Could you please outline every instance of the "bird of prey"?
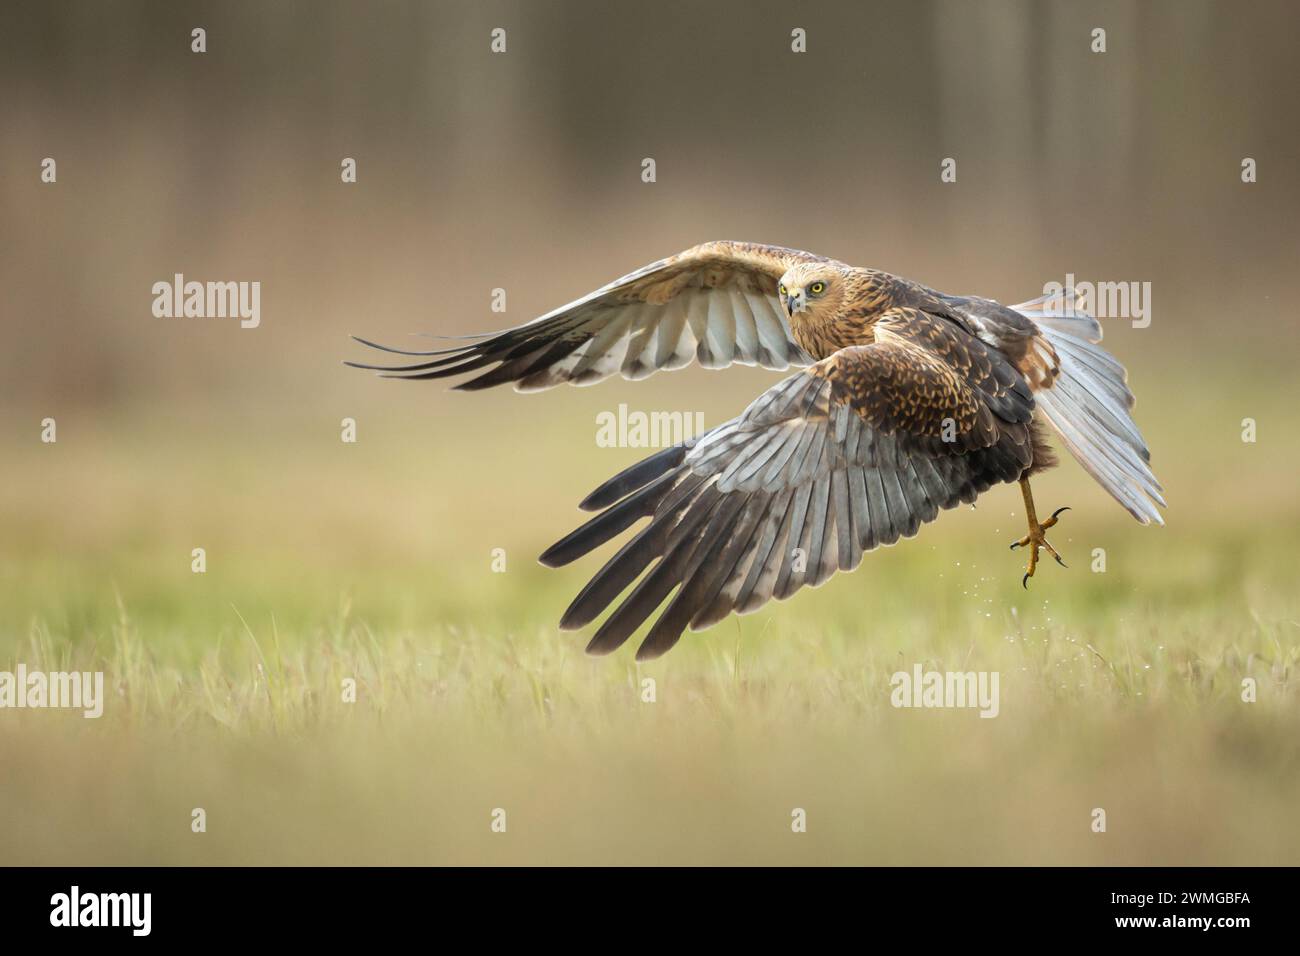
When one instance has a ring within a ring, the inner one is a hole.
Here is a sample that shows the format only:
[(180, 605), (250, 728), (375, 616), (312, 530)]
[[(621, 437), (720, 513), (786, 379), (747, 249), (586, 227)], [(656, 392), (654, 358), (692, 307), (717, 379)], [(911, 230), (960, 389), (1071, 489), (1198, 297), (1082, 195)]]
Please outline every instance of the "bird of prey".
[(551, 568), (567, 564), (648, 519), (579, 593), (561, 619), (562, 629), (582, 629), (631, 588), (586, 648), (597, 655), (617, 649), (673, 594), (638, 648), (637, 659), (656, 658), (674, 646), (687, 626), (696, 631), (824, 582), (837, 570), (854, 570), (865, 552), (915, 535), (923, 523), (1003, 482), (1020, 484), (1029, 532), (1011, 546), (1027, 548), (1026, 587), (1043, 549), (1065, 565), (1045, 536), (1064, 508), (1038, 519), (1029, 478), (1055, 464), (1045, 422), (1081, 464), (1138, 522), (1161, 524), (1162, 489), (1149, 467), (1149, 452), (1131, 416), (1134, 400), (1123, 367), (1098, 345), (1102, 330), (1092, 317), (1075, 311), (1069, 294), (1008, 307), (986, 298), (942, 294), (905, 278), (788, 248), (717, 240), (650, 264), (536, 320), (453, 347), (420, 353), (361, 343), (421, 360), (394, 366), (346, 364), (422, 381), (480, 372), (455, 387), (471, 391), (513, 382), (518, 391), (542, 390), (564, 383), (590, 385), (617, 373), (634, 380), (696, 362), (711, 370), (739, 364), (796, 372), (762, 393), (738, 417), (636, 463), (599, 486), (579, 504), (597, 515), (544, 551), (539, 560)]

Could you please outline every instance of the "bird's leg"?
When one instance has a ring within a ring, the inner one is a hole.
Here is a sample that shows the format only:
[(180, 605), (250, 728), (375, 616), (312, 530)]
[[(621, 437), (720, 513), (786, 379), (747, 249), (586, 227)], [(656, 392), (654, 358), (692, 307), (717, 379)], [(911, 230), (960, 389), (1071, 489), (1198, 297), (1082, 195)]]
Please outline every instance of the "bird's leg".
[(1026, 572), (1022, 580), (1022, 586), (1027, 589), (1028, 580), (1035, 572), (1040, 547), (1048, 551), (1062, 567), (1066, 566), (1060, 555), (1046, 539), (1046, 530), (1056, 525), (1062, 512), (1070, 509), (1066, 507), (1059, 508), (1045, 521), (1039, 524), (1028, 479), (1023, 476), (1019, 482), (1024, 500), (1029, 533), (1011, 546), (1012, 550), (1026, 545), (1029, 549), (1029, 559)]

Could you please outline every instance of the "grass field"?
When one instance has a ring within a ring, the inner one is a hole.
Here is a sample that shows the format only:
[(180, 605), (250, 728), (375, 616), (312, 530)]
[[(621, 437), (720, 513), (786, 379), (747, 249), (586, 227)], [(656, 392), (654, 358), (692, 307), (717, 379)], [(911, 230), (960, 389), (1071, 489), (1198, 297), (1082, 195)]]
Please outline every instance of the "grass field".
[[(1166, 529), (1140, 528), (1070, 461), (1035, 484), (1040, 510), (1072, 505), (1052, 539), (1072, 566), (1043, 565), (1028, 592), (1020, 589), (1021, 558), (1006, 549), (1024, 531), (1016, 489), (998, 489), (817, 590), (685, 639), (666, 659), (637, 666), (628, 648), (607, 659), (582, 654), (587, 635), (559, 634), (554, 622), (598, 562), (548, 572), (533, 557), (580, 519), (575, 502), (607, 475), (645, 452), (594, 447), (594, 412), (627, 401), (641, 408), (702, 408), (710, 425), (738, 410), (769, 376), (746, 372), (524, 396), (509, 393), (466, 396), (361, 378), (347, 404), (290, 395), (257, 404), (160, 405), (58, 414), (59, 442), (38, 442), (40, 412), (5, 417), (5, 491), (0, 506), (0, 668), (104, 670), (109, 698), (101, 720), (50, 710), (0, 713), (0, 863), (809, 863), (1300, 864), (1296, 541), (1300, 540), (1294, 382), (1266, 363), (1228, 379), (1210, 368), (1153, 368), (1138, 381), (1139, 414), (1170, 502)], [(891, 708), (889, 676), (913, 666), (1001, 673), (1001, 714)], [(359, 442), (339, 441), (341, 416), (358, 418)], [(1241, 418), (1259, 419), (1259, 442), (1241, 442)], [(208, 572), (190, 573), (192, 548), (206, 548)], [(807, 833), (791, 832), (792, 809), (807, 811)], [(1258, 702), (1241, 701), (1245, 677), (1258, 681)], [(506, 573), (491, 571), (492, 548), (506, 549)], [(1093, 808), (1107, 811), (1107, 832), (1091, 832)], [(1093, 548), (1106, 549), (1106, 573), (1090, 570)], [(207, 832), (190, 831), (195, 807), (206, 810)], [(506, 833), (490, 830), (494, 808), (506, 810)], [(656, 679), (656, 702), (641, 701), (645, 677)], [(357, 681), (356, 703), (341, 699), (347, 678)]]

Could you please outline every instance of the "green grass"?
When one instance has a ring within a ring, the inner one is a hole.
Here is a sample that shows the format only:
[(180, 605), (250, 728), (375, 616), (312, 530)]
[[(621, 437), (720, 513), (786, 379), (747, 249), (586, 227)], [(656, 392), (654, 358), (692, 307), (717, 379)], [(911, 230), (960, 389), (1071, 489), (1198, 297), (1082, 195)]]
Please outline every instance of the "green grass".
[[(592, 411), (628, 399), (646, 408), (683, 406), (673, 392), (453, 397), (374, 390), (357, 403), (362, 443), (343, 447), (332, 426), (294, 413), (235, 426), (183, 408), (62, 419), (59, 445), (43, 447), (16, 431), (3, 437), (11, 489), (0, 514), (0, 669), (103, 669), (109, 698), (101, 720), (53, 711), (1, 711), (0, 863), (919, 863), (1300, 863), (1297, 647), (1295, 447), (1275, 421), (1268, 441), (1242, 446), (1233, 419), (1284, 405), (1285, 380), (1243, 383), (1243, 412), (1186, 394), (1179, 381), (1149, 386), (1143, 407), (1168, 411), (1147, 426), (1171, 503), (1167, 529), (1137, 527), (1070, 463), (1036, 483), (1041, 507), (1074, 506), (1052, 537), (1072, 567), (1043, 566), (1027, 593), (1008, 542), (1023, 533), (1015, 488), (1000, 489), (817, 590), (685, 639), (665, 659), (638, 666), (627, 648), (610, 658), (584, 656), (585, 635), (559, 634), (554, 622), (597, 562), (548, 572), (532, 558), (580, 518), (571, 503), (638, 452), (595, 449)], [(891, 708), (889, 675), (919, 662), (928, 668), (1000, 672), (1001, 715)], [(715, 422), (738, 398), (694, 397)], [(190, 573), (190, 548), (207, 548), (208, 573)], [(808, 811), (808, 833), (791, 833), (792, 808)], [(507, 549), (508, 571), (491, 573), (491, 548)], [(207, 833), (190, 832), (192, 808), (207, 810)], [(1107, 833), (1090, 832), (1092, 808), (1107, 810)], [(491, 811), (507, 810), (507, 833), (490, 832)], [(1107, 572), (1090, 571), (1092, 548), (1106, 549)], [(1258, 702), (1240, 700), (1245, 677), (1258, 681)], [(655, 679), (657, 701), (641, 702), (643, 679)], [(357, 681), (357, 702), (342, 701), (344, 679)]]

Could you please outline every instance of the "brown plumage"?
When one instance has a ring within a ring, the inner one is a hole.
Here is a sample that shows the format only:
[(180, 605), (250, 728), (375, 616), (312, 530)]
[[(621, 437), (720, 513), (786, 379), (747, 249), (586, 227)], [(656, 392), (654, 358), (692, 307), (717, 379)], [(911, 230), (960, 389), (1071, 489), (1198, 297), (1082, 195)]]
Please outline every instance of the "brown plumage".
[(855, 568), (864, 552), (915, 534), (922, 523), (1002, 482), (1021, 482), (1030, 521), (1030, 576), (1048, 529), (1058, 518), (1037, 523), (1027, 477), (1055, 464), (1042, 421), (1052, 425), (1081, 464), (1139, 521), (1160, 523), (1161, 490), (1147, 464), (1149, 456), (1129, 413), (1134, 401), (1121, 366), (1098, 346), (1101, 329), (1091, 317), (1073, 312), (1071, 296), (1007, 307), (987, 299), (944, 295), (896, 276), (781, 247), (714, 241), (651, 264), (537, 320), (464, 345), (428, 352), (399, 352), (422, 360), (399, 366), (357, 365), (392, 376), (423, 380), (478, 373), (455, 387), (473, 390), (512, 382), (521, 391), (600, 381), (616, 373), (633, 380), (695, 361), (710, 369), (737, 363), (798, 372), (765, 391), (739, 417), (634, 465), (597, 488), (579, 507), (599, 514), (544, 552), (541, 563), (557, 567), (584, 555), (644, 519), (650, 519), (578, 594), (560, 623), (565, 629), (587, 626), (628, 589), (627, 596), (599, 627), (587, 650), (601, 654), (619, 647), (673, 594), (640, 646), (638, 658), (656, 657), (674, 645), (687, 625), (696, 630), (823, 582), (835, 571)]

